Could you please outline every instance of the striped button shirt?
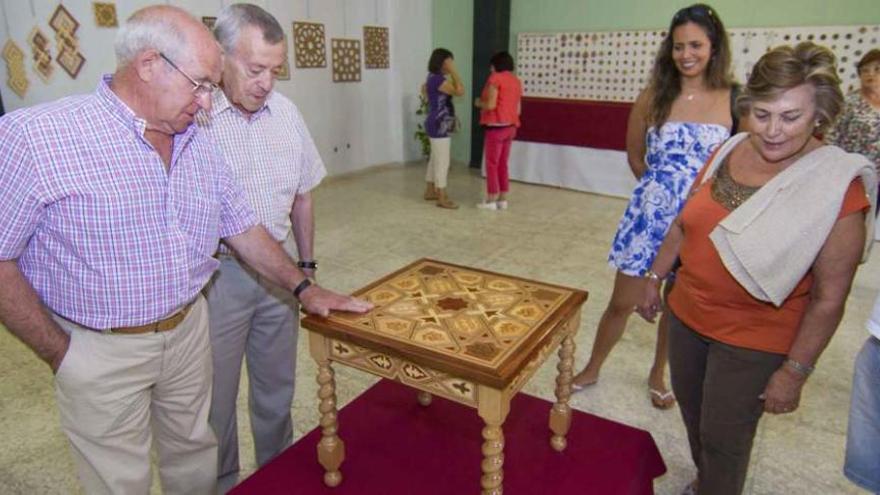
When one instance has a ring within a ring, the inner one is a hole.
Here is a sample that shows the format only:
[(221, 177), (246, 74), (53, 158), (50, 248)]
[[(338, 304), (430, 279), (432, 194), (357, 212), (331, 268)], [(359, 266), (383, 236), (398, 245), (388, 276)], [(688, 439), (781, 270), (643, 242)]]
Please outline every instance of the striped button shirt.
[(204, 112), (198, 116), (197, 122), (222, 150), (225, 158), (234, 172), (236, 178), (246, 191), (247, 196), (259, 219), (276, 240), (283, 241), (289, 235), (291, 228), (290, 214), (295, 195), (306, 193), (318, 185), (326, 174), (326, 170), (302, 117), (296, 106), (289, 99), (274, 91), (269, 96), (263, 108), (248, 116), (232, 105), (221, 90), (214, 94), (212, 109), (209, 115)]
[(212, 257), (220, 238), (242, 233), (256, 223), (256, 218), (233, 174), (212, 142), (193, 125), (174, 138), (171, 163), (168, 169), (144, 135), (146, 124), (109, 89), (110, 76), (105, 76), (93, 94), (70, 97), (55, 102), (15, 111), (0, 120), (0, 260), (18, 260), (19, 269), (51, 310), (83, 326), (100, 329), (149, 323), (168, 315), (195, 297), (220, 263)]

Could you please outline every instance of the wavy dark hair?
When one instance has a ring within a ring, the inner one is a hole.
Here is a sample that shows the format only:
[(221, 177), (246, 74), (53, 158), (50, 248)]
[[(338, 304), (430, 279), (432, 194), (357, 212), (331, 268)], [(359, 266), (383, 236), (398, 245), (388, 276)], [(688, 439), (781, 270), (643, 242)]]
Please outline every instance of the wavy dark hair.
[(688, 23), (693, 23), (701, 27), (709, 39), (712, 54), (707, 66), (705, 76), (708, 87), (715, 89), (732, 87), (733, 81), (730, 71), (731, 55), (727, 33), (721, 20), (713, 8), (705, 4), (699, 3), (679, 10), (673, 17), (664, 39), (658, 51), (653, 67), (649, 86), (652, 96), (648, 118), (648, 122), (657, 127), (663, 125), (668, 117), (673, 103), (681, 92), (681, 77), (672, 57), (673, 47), (673, 33), (676, 28)]
[(436, 48), (432, 53), (429, 59), (428, 66), (428, 72), (435, 74), (441, 74), (443, 65), (447, 58), (455, 58), (450, 50), (443, 48)]

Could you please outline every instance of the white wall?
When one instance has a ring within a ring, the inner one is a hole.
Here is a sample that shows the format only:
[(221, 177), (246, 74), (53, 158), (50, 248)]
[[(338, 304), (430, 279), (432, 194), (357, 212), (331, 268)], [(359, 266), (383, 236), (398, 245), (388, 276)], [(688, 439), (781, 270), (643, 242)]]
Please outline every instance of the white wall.
[[(412, 137), (417, 121), (418, 89), (424, 77), (426, 61), (431, 49), (431, 0), (252, 0), (276, 16), (291, 39), (293, 20), (325, 23), (328, 67), (319, 69), (296, 69), (291, 45), (288, 55), (292, 72), (290, 81), (277, 81), (276, 89), (292, 99), (302, 111), (330, 174), (348, 172), (379, 164), (414, 160), (420, 157), (419, 147)], [(31, 51), (26, 39), (32, 28), (37, 25), (53, 42), (50, 46), (54, 58), (57, 54), (53, 31), (48, 25), (48, 20), (58, 4), (58, 0), (0, 0), (4, 5), (8, 22), (0, 22), (0, 46), (10, 37), (26, 52), (26, 64), (30, 86), (24, 99), (13, 93), (5, 83), (7, 76), (5, 63), (0, 59), (0, 90), (6, 112), (68, 95), (93, 91), (101, 74), (112, 72), (115, 66), (113, 50), (115, 28), (99, 28), (95, 25), (91, 0), (65, 0), (64, 5), (81, 24), (77, 34), (86, 62), (76, 80), (72, 79), (57, 64), (48, 85), (38, 78), (30, 61)], [(364, 24), (390, 27), (390, 69), (364, 69), (362, 40), (362, 80), (358, 83), (333, 83), (330, 62), (330, 38), (361, 38)], [(232, 0), (175, 0), (168, 2), (133, 0), (116, 0), (117, 14), (121, 22), (137, 9), (154, 3), (169, 3), (186, 9), (198, 17), (213, 16)]]

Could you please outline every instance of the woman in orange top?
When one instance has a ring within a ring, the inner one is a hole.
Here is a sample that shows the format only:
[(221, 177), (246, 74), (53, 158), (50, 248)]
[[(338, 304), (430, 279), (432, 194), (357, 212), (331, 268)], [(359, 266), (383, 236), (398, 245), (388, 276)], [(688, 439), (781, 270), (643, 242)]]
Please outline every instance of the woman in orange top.
[(636, 310), (651, 322), (660, 308), (659, 284), (679, 257), (682, 263), (667, 303), (670, 309), (669, 359), (673, 389), (679, 401), (699, 477), (687, 488), (693, 493), (718, 495), (742, 493), (753, 439), (761, 413), (790, 413), (798, 407), (803, 385), (839, 323), (856, 268), (870, 244), (871, 219), (865, 215), (877, 194), (867, 199), (865, 191), (876, 191), (876, 173), (868, 159), (824, 144), (813, 135), (825, 131), (844, 105), (832, 52), (808, 42), (794, 48), (783, 46), (766, 53), (755, 66), (736, 107), (749, 132), (734, 136), (718, 150), (698, 177), (693, 194), (667, 235), (646, 279), (644, 298)]
[(475, 99), (475, 106), (480, 109), (480, 123), (485, 129), (484, 147), (485, 153), (487, 196), (484, 202), (477, 204), (477, 208), (495, 210), (508, 208), (507, 195), (509, 190), (508, 159), (512, 141), (520, 124), (519, 120), (522, 85), (518, 78), (513, 74), (514, 62), (509, 52), (503, 51), (494, 55), (490, 60), (490, 76), (479, 98)]

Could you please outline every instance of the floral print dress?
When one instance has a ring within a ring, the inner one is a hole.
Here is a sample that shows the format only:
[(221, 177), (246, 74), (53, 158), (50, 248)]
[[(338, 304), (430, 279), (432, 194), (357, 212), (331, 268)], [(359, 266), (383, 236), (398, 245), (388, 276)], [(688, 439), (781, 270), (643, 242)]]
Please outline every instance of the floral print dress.
[(671, 224), (682, 208), (692, 185), (699, 171), (715, 149), (730, 136), (729, 128), (719, 124), (680, 122), (666, 122), (658, 129), (650, 127), (646, 137), (646, 157), (647, 171), (640, 179), (620, 222), (608, 258), (609, 264), (626, 275), (637, 277), (642, 276), (650, 267)]
[(849, 152), (862, 154), (874, 163), (880, 171), (880, 110), (872, 107), (862, 96), (859, 90), (847, 96), (845, 109), (833, 128), (826, 137), (827, 141), (840, 147)]

